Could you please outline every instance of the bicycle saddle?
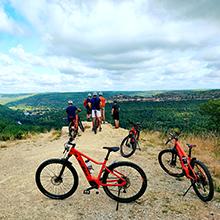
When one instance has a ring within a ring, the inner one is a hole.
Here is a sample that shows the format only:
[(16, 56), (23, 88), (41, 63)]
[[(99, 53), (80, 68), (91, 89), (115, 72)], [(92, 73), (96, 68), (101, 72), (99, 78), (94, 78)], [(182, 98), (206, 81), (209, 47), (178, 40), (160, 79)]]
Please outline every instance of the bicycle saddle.
[(103, 147), (103, 149), (106, 149), (110, 151), (108, 152), (117, 152), (119, 149), (119, 147)]
[(194, 144), (186, 144), (189, 148), (196, 147), (196, 145)]

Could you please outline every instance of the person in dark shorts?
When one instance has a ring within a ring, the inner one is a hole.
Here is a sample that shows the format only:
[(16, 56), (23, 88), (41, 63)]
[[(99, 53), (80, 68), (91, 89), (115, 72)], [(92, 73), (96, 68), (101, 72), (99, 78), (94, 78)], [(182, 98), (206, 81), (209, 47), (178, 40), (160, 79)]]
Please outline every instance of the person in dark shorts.
[(86, 108), (87, 116), (87, 121), (90, 121), (92, 112), (91, 101), (91, 97), (92, 97), (91, 93), (89, 93), (87, 99), (84, 100), (84, 107)]
[(114, 122), (115, 128), (119, 128), (119, 116), (120, 108), (117, 102), (118, 101), (114, 101), (112, 107), (112, 115)]
[(101, 105), (100, 101), (101, 102), (98, 96), (97, 92), (94, 92), (93, 94), (93, 98), (91, 99), (92, 115), (92, 121), (93, 127), (94, 129), (94, 125), (96, 117), (98, 118), (99, 125), (98, 126), (100, 132), (102, 130), (101, 125)]
[(73, 105), (73, 101), (69, 100), (68, 103), (68, 107), (66, 109), (67, 117), (69, 125), (69, 135), (71, 135), (70, 132), (70, 128), (72, 125), (73, 122), (74, 124), (74, 126), (77, 131), (78, 129), (78, 115), (75, 113), (80, 112), (81, 112), (81, 109), (80, 109)]

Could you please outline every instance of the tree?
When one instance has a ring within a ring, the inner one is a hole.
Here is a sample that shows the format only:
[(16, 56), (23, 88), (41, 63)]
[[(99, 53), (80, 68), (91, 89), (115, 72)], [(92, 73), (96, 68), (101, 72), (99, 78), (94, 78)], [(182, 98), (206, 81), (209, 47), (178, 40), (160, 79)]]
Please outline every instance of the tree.
[(206, 103), (202, 105), (201, 106), (201, 112), (204, 114), (208, 115), (210, 120), (211, 125), (216, 131), (220, 131), (220, 99), (216, 100), (210, 100)]

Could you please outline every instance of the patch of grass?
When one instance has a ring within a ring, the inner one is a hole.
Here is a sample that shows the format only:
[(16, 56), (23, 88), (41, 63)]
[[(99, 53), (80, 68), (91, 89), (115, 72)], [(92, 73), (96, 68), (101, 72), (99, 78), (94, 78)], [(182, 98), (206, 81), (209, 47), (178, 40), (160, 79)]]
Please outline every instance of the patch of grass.
[(61, 130), (52, 130), (51, 133), (52, 140), (58, 140), (61, 136)]

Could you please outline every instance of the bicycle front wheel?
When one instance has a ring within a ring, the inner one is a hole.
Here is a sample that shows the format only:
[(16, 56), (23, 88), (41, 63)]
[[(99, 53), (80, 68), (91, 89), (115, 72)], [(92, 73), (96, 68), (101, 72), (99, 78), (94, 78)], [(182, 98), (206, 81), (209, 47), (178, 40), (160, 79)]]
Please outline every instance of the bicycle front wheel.
[(78, 175), (76, 171), (72, 165), (63, 160), (59, 159), (49, 159), (51, 160), (44, 161), (37, 169), (35, 178), (38, 189), (46, 196), (53, 199), (64, 199), (72, 195), (76, 190), (78, 186)]
[[(107, 171), (103, 174), (103, 183), (108, 184), (112, 183), (112, 186), (103, 186), (103, 188), (106, 194), (111, 198), (119, 202), (124, 203), (128, 203), (136, 200), (142, 196), (146, 190), (147, 186), (147, 178), (144, 171), (137, 165), (133, 163), (124, 161), (120, 162), (114, 163), (108, 167), (113, 173), (111, 173)], [(114, 183), (120, 184), (122, 180), (117, 177), (116, 175), (117, 175), (126, 180), (126, 184), (123, 186), (114, 186), (113, 182)]]
[(127, 158), (133, 155), (136, 149), (137, 145), (137, 144), (136, 140), (129, 135), (125, 137), (121, 143), (120, 148), (120, 152), (122, 156)]
[(160, 152), (158, 156), (158, 160), (161, 167), (165, 172), (174, 177), (183, 177), (185, 175), (183, 170), (178, 156), (174, 150), (172, 149), (165, 149)]
[(210, 173), (207, 167), (202, 162), (198, 160), (194, 160), (191, 165), (193, 169), (195, 174), (197, 177), (197, 181), (191, 180), (193, 187), (194, 190), (197, 195), (201, 200), (205, 202), (207, 201), (211, 201), (214, 195), (214, 187), (212, 178)]

